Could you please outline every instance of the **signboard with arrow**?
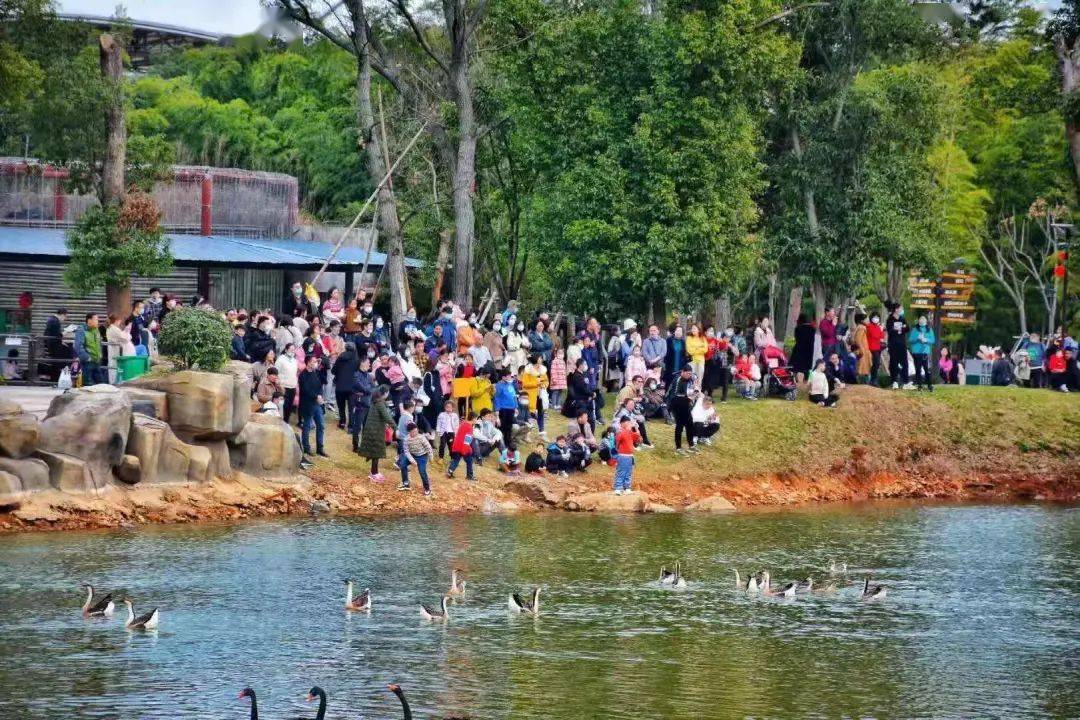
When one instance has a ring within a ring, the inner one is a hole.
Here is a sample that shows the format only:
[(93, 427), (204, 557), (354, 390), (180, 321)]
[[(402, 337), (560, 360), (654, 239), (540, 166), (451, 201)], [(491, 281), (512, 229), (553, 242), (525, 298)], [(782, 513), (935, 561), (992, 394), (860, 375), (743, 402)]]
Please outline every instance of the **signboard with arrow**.
[(918, 310), (934, 312), (935, 323), (960, 324), (971, 324), (975, 322), (975, 307), (973, 303), (973, 295), (976, 283), (976, 277), (972, 272), (958, 271), (948, 271), (935, 278), (916, 272), (911, 273), (908, 286), (911, 297), (910, 308)]

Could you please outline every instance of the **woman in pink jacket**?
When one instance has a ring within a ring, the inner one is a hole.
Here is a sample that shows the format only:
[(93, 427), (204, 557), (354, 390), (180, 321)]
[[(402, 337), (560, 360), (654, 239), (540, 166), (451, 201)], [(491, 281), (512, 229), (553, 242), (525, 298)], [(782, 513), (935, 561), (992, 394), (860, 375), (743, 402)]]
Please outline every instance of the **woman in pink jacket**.
[(634, 378), (639, 376), (643, 378), (648, 378), (648, 370), (642, 353), (642, 349), (640, 345), (634, 345), (626, 361), (626, 370), (624, 374), (624, 387), (633, 383)]
[(556, 348), (553, 352), (549, 373), (550, 381), (548, 388), (549, 392), (550, 409), (557, 410), (561, 408), (561, 404), (567, 387), (567, 375), (564, 349)]

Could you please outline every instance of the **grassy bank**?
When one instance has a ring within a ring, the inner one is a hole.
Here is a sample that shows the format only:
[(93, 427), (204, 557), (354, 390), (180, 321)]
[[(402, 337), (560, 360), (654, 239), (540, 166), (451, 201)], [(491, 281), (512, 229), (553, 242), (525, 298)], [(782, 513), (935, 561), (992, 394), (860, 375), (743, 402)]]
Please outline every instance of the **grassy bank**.
[[(611, 500), (612, 469), (600, 464), (567, 479), (540, 478), (510, 479), (489, 465), (477, 469), (478, 483), (465, 482), (463, 467), (454, 481), (445, 478), (445, 462), (432, 463), (433, 497), (423, 497), (414, 471), (414, 492), (397, 492), (397, 472), (390, 457), (383, 462), (386, 484), (368, 482), (368, 462), (351, 452), (349, 437), (331, 424), (326, 433), (330, 455), (304, 476), (285, 482), (270, 482), (240, 475), (203, 485), (112, 488), (93, 496), (44, 491), (0, 516), (0, 531), (91, 528), (332, 512), (367, 515), (530, 511), (554, 508), (590, 508), (631, 510), (679, 511), (702, 499), (718, 495), (738, 507), (884, 498), (909, 498), (1080, 501), (1080, 396), (1014, 388), (942, 387), (932, 394), (858, 387), (845, 390), (837, 410), (825, 410), (805, 401), (733, 399), (717, 407), (723, 424), (714, 445), (687, 457), (674, 454), (672, 426), (652, 421), (648, 429), (657, 449), (638, 453), (633, 496)], [(549, 436), (565, 431), (566, 418), (550, 417)]]

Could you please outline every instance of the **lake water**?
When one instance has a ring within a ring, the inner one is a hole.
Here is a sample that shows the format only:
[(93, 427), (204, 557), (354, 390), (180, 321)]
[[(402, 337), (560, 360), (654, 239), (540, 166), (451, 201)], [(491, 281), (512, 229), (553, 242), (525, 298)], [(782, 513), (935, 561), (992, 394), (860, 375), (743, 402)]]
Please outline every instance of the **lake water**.
[[(597, 719), (792, 717), (973, 718), (1080, 717), (1080, 508), (1041, 506), (926, 506), (888, 504), (705, 517), (675, 516), (605, 517), (569, 515), (259, 522), (232, 526), (181, 526), (108, 533), (23, 535), (0, 538), (0, 718), (247, 718), (248, 704), (235, 696), (247, 684), (256, 689), (263, 718), (313, 718), (316, 710), (302, 699), (313, 684), (327, 689), (329, 718), (398, 718), (401, 710), (385, 684), (396, 681), (405, 688), (417, 717)], [(830, 557), (848, 563), (854, 583), (829, 596), (800, 596), (790, 600), (747, 596), (735, 590), (732, 569), (770, 568), (775, 580), (824, 578)], [(133, 597), (137, 611), (161, 607), (161, 628), (148, 634), (127, 632), (120, 609), (110, 621), (81, 618), (82, 582)], [(444, 625), (420, 621), (418, 602), (437, 603), (454, 566), (464, 569), (471, 585)], [(509, 616), (506, 592), (543, 585), (541, 617)], [(345, 576), (373, 589), (374, 611), (368, 616), (343, 611)], [(655, 581), (659, 565), (681, 558), (692, 585), (685, 591), (662, 589)], [(862, 602), (859, 598), (864, 569), (889, 588), (885, 601)]]

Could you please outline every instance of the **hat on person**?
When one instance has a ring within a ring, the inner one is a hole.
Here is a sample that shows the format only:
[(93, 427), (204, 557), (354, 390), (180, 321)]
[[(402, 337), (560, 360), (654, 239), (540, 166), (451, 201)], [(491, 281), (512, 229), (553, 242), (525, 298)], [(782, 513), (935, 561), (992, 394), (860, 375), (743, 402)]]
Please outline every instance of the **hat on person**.
[(623, 331), (629, 331), (637, 328), (637, 324), (633, 319), (628, 318), (623, 321)]

